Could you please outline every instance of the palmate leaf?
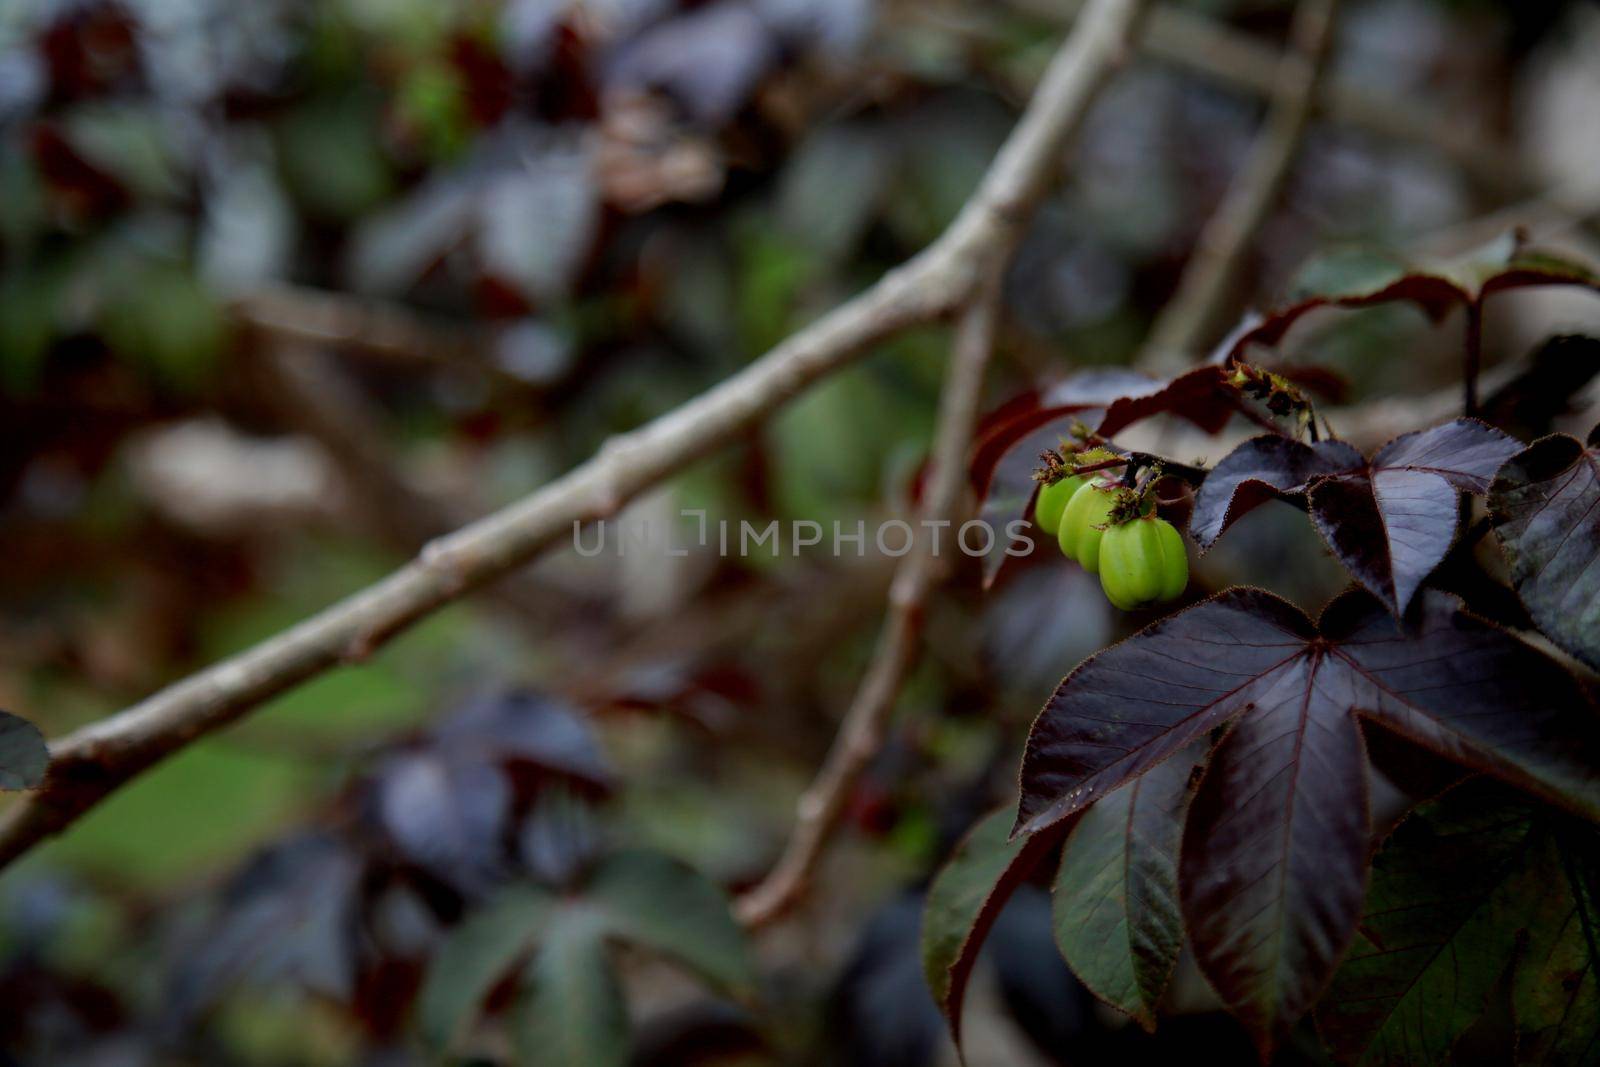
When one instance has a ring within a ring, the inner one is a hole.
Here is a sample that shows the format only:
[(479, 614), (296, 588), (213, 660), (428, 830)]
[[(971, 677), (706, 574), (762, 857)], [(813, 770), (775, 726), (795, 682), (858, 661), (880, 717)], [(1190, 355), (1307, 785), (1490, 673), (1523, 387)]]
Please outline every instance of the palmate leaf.
[(1002, 808), (990, 814), (969, 830), (928, 890), (924, 911), (921, 944), (924, 972), (930, 991), (949, 1024), (953, 1040), (960, 1045), (961, 1009), (967, 984), (985, 938), (1005, 904), (1061, 838), (1066, 827), (1053, 828), (1039, 834), (1011, 836), (1012, 813)]
[(1312, 480), (1361, 468), (1365, 461), (1359, 450), (1342, 441), (1332, 440), (1306, 444), (1283, 435), (1267, 434), (1244, 441), (1215, 465), (1197, 492), (1189, 530), (1202, 551), (1209, 549), (1228, 528), (1250, 511), (1272, 499), (1291, 500), (1302, 499)]
[(1275, 346), (1304, 314), (1321, 307), (1356, 308), (1397, 301), (1415, 302), (1434, 322), (1443, 318), (1453, 307), (1464, 305), (1480, 306), (1490, 294), (1512, 288), (1545, 285), (1576, 285), (1600, 290), (1600, 278), (1586, 266), (1552, 254), (1528, 249), (1516, 233), (1508, 233), (1461, 256), (1429, 262), (1412, 262), (1382, 253), (1362, 251), (1332, 255), (1313, 262), (1303, 271), (1286, 304), (1261, 316), (1257, 322), (1231, 335), (1228, 359), (1239, 358), (1251, 344)]
[(1589, 665), (1600, 670), (1600, 522), (1600, 428), (1594, 428), (1586, 445), (1567, 435), (1549, 435), (1513, 456), (1500, 470), (1489, 491), (1488, 504), (1495, 531), (1510, 566), (1512, 581), (1523, 603), (1546, 636)]
[(607, 921), (577, 904), (566, 908), (552, 925), (539, 952), (524, 973), (524, 990), (515, 1012), (514, 1027), (519, 1062), (554, 1067), (625, 1067), (629, 1063), (631, 1044), (626, 1002), (606, 950)]
[(622, 852), (602, 860), (576, 895), (561, 897), (529, 883), (507, 887), (453, 930), (431, 965), (420, 998), (419, 1016), (423, 1036), (436, 1049), (448, 1048), (491, 991), (516, 973), (515, 966), (526, 959), (516, 1028), (551, 1046), (529, 1062), (581, 1065), (627, 1061), (626, 1005), (605, 992), (616, 985), (609, 962), (600, 955), (607, 942), (621, 942), (675, 959), (724, 992), (747, 997), (753, 991), (754, 973), (742, 932), (733, 919), (723, 892), (690, 867), (657, 852)]
[(30, 721), (0, 710), (0, 790), (34, 789), (42, 781), (49, 759), (48, 749), (41, 733)]
[(1354, 932), (1365, 886), (1370, 829), (1366, 809), (1366, 761), (1356, 716), (1365, 716), (1455, 762), (1493, 774), (1591, 818), (1600, 818), (1600, 721), (1571, 677), (1522, 642), (1460, 611), (1452, 597), (1430, 592), (1421, 597), (1411, 630), (1401, 630), (1381, 604), (1363, 592), (1336, 598), (1316, 625), (1291, 605), (1263, 591), (1237, 588), (1163, 620), (1087, 661), (1063, 682), (1034, 725), (1023, 764), (1017, 830), (1034, 834), (1058, 823), (1227, 722), (1239, 720), (1217, 748), (1187, 821), (1180, 878), (1181, 898), (1199, 964), (1225, 1002), (1248, 1026), (1266, 1051), (1311, 1007)]
[(1449, 1062), (1454, 1046), (1510, 986), (1519, 1064), (1589, 1065), (1600, 1060), (1600, 994), (1597, 989), (1594, 931), (1594, 829), (1539, 809), (1485, 780), (1466, 784), (1423, 807), (1401, 824), (1374, 862), (1372, 883), (1358, 937), (1317, 1009), (1318, 1026), (1340, 1063), (1422, 1067)]
[(721, 889), (692, 868), (658, 852), (630, 851), (609, 858), (598, 868), (586, 887), (584, 899), (603, 916), (608, 931), (615, 937), (683, 963), (713, 985), (730, 994), (750, 995), (756, 982), (745, 938), (731, 914), (727, 897)]
[(1402, 615), (1425, 579), (1442, 562), (1456, 537), (1460, 492), (1485, 492), (1499, 467), (1519, 449), (1516, 441), (1476, 420), (1459, 419), (1428, 430), (1404, 435), (1381, 447), (1369, 461), (1344, 442), (1328, 441), (1309, 445), (1269, 435), (1248, 440), (1219, 462), (1198, 491), (1190, 529), (1202, 550), (1210, 547), (1227, 527), (1251, 509), (1271, 498), (1304, 501), (1317, 529), (1350, 573), (1396, 615)]
[(242, 984), (291, 983), (325, 997), (347, 1001), (357, 989), (363, 863), (348, 842), (323, 831), (296, 834), (261, 851), (229, 879), (219, 898), (217, 911), (194, 932), (193, 941), (181, 954), (164, 1005), (168, 1025), (184, 1028)]
[(558, 906), (555, 897), (540, 888), (525, 885), (508, 888), (455, 928), (434, 959), (420, 995), (419, 1016), (422, 1035), (434, 1048), (449, 1047), (493, 987), (506, 976), (513, 964), (531, 953), (538, 939), (550, 925)]
[(1178, 857), (1184, 822), (1204, 750), (1194, 748), (1157, 766), (1147, 774), (1111, 792), (1085, 812), (1065, 841), (1054, 888), (1053, 919), (1055, 941), (1075, 975), (1099, 998), (1153, 1030), (1156, 1006), (1165, 990), (1185, 941), (1178, 897)]

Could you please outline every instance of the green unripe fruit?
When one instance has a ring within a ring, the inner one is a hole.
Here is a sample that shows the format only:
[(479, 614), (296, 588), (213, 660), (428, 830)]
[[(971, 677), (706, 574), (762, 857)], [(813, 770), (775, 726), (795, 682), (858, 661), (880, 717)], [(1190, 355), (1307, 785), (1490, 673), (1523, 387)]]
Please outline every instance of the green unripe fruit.
[(1103, 590), (1112, 604), (1123, 610), (1133, 610), (1150, 604), (1171, 600), (1182, 594), (1188, 582), (1187, 554), (1181, 534), (1167, 521), (1154, 517), (1142, 517), (1107, 529), (1099, 541), (1099, 571)]
[(1091, 481), (1074, 494), (1065, 507), (1058, 529), (1058, 542), (1062, 552), (1092, 573), (1098, 571), (1100, 545), (1104, 526), (1108, 522), (1111, 511), (1119, 500), (1120, 490), (1115, 484), (1107, 485)]
[(1034, 522), (1048, 535), (1057, 536), (1062, 515), (1069, 501), (1088, 479), (1081, 477), (1071, 476), (1041, 487), (1034, 504)]

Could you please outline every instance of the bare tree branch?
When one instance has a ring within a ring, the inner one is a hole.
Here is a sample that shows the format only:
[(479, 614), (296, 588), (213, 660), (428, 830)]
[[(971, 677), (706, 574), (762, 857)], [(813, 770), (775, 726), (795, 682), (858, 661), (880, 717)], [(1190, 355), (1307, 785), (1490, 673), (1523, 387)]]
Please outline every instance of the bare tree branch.
[(1481, 215), (1455, 223), (1418, 237), (1413, 244), (1420, 253), (1445, 256), (1464, 253), (1512, 230), (1523, 229), (1534, 239), (1548, 239), (1564, 231), (1582, 227), (1591, 227), (1600, 217), (1600, 184), (1592, 177), (1581, 181), (1565, 183), (1534, 194)]
[(229, 307), (234, 318), (244, 326), (280, 344), (296, 344), (358, 352), (389, 362), (422, 368), (469, 367), (517, 382), (521, 387), (527, 385), (494, 364), (485, 354), (490, 331), (433, 319), (403, 306), (341, 292), (329, 292), (284, 283), (259, 287), (235, 298)]
[(1174, 295), (1158, 317), (1136, 365), (1160, 372), (1174, 372), (1186, 366), (1199, 349), (1221, 330), (1253, 240), (1280, 199), (1307, 128), (1315, 94), (1331, 49), (1338, 0), (1299, 0), (1291, 33), (1290, 47), (1281, 60), (1268, 116), (1242, 172), (1236, 177), (1218, 209), (1205, 224)]
[[(1457, 164), (1484, 189), (1501, 194), (1526, 194), (1543, 187), (1543, 177), (1529, 170), (1515, 153), (1501, 150), (1480, 125), (1431, 106), (1427, 101), (1394, 96), (1345, 79), (1328, 78), (1317, 93), (1314, 112), (1342, 126), (1361, 129), (1401, 144), (1427, 146)], [(1141, 39), (1142, 54), (1225, 86), (1267, 98), (1274, 95), (1279, 69), (1279, 51), (1272, 45), (1226, 27), (1213, 18), (1168, 4), (1151, 7)], [(1083, 0), (1006, 0), (1012, 7), (1041, 18), (1056, 20), (1073, 16)]]
[(361, 660), (386, 641), (435, 610), (538, 556), (579, 524), (612, 515), (633, 496), (737, 437), (815, 381), (850, 362), (863, 348), (909, 325), (942, 316), (962, 307), (1009, 254), (1094, 94), (1126, 57), (1142, 4), (1139, 0), (1091, 0), (978, 189), (947, 232), (924, 252), (798, 333), (737, 374), (676, 409), (607, 444), (597, 455), (525, 499), (429, 544), (414, 562), (268, 640), (158, 692), (137, 705), (54, 741), (46, 784), (6, 812), (0, 827), (0, 866), (71, 824), (125, 782), (203, 735), (234, 721), (261, 703), (341, 663)]
[[(882, 747), (887, 724), (906, 676), (918, 655), (925, 602), (947, 575), (951, 550), (939, 554), (937, 539), (918, 536), (912, 551), (898, 565), (890, 591), (887, 615), (875, 652), (821, 769), (797, 805), (796, 823), (784, 852), (768, 875), (736, 902), (736, 915), (746, 925), (759, 926), (779, 918), (802, 897), (859, 778)], [(967, 459), (979, 411), (984, 377), (993, 348), (998, 312), (998, 285), (991, 282), (964, 314), (956, 335), (951, 363), (943, 390), (927, 491), (921, 511), (922, 520), (947, 523), (952, 537), (968, 514)]]

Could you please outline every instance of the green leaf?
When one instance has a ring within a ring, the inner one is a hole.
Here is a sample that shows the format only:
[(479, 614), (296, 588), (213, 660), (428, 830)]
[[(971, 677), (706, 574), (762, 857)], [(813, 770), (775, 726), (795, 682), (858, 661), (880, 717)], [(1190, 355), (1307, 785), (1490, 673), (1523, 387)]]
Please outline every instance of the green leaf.
[(320, 220), (347, 221), (378, 206), (393, 193), (395, 179), (379, 138), (384, 101), (376, 86), (338, 96), (314, 96), (290, 112), (276, 128), (278, 155), (286, 184), (312, 216)]
[(519, 1062), (544, 1067), (627, 1067), (630, 1053), (629, 1025), (624, 997), (606, 953), (607, 918), (580, 906), (564, 909), (551, 927), (543, 947), (525, 973), (525, 993), (518, 1004), (515, 1023)]
[(177, 156), (167, 131), (168, 127), (157, 110), (137, 104), (98, 103), (79, 107), (69, 113), (65, 121), (67, 139), (73, 148), (91, 165), (108, 173), (127, 186), (140, 198), (171, 200), (183, 193), (183, 183)]
[(1183, 946), (1184, 930), (1179, 904), (1177, 860), (1186, 812), (1193, 796), (1192, 775), (1204, 752), (1191, 750), (1166, 761), (1142, 777), (1107, 794), (1086, 812), (1067, 838), (1055, 884), (1053, 906), (1055, 940), (1069, 966), (1089, 990), (1148, 1029), (1155, 1028), (1155, 1008), (1166, 987)]
[(680, 961), (726, 992), (747, 995), (755, 986), (754, 971), (742, 931), (732, 917), (726, 895), (697, 871), (661, 853), (628, 851), (606, 860), (594, 874), (584, 894), (585, 902), (601, 914), (613, 935)]
[(1540, 891), (1529, 901), (1534, 909), (1513, 981), (1513, 1012), (1518, 1024), (1517, 1063), (1564, 1067), (1600, 1064), (1600, 925), (1600, 842), (1593, 827), (1566, 827), (1550, 842)]
[(29, 263), (29, 269), (9, 271), (0, 281), (0, 383), (8, 392), (27, 393), (37, 387), (50, 347), (60, 333), (62, 296), (71, 274), (58, 260)]
[(968, 832), (930, 887), (925, 904), (922, 933), (922, 955), (927, 982), (950, 1027), (953, 1040), (959, 1045), (961, 1008), (966, 984), (983, 942), (1004, 904), (1071, 825), (1067, 821), (1040, 833), (1009, 838), (1013, 814), (1003, 808), (987, 816)]
[(435, 1049), (448, 1047), (485, 996), (530, 949), (549, 923), (556, 905), (548, 893), (525, 884), (507, 889), (459, 925), (445, 942), (431, 965), (420, 996), (419, 1017), (423, 1036)]
[(1365, 915), (1355, 942), (1317, 1010), (1321, 1028), (1341, 1062), (1427, 1067), (1447, 1062), (1456, 1040), (1483, 1015), (1487, 1001), (1514, 956), (1529, 903), (1548, 891), (1542, 872), (1527, 863), (1538, 842), (1528, 807), (1503, 790), (1478, 781), (1458, 788), (1404, 821), (1374, 862)]
[(163, 383), (180, 388), (194, 386), (216, 363), (230, 336), (228, 319), (211, 292), (189, 270), (174, 264), (146, 262), (129, 266), (130, 275), (119, 280), (102, 314), (101, 327), (110, 343), (124, 357), (148, 367)]

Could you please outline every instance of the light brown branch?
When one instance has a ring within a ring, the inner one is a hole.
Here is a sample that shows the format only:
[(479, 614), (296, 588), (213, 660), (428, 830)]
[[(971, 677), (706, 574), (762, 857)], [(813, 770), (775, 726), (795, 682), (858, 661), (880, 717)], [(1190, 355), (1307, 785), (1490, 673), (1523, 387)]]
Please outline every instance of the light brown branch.
[(423, 368), (470, 367), (519, 381), (484, 357), (490, 334), (484, 330), (435, 320), (400, 305), (340, 292), (333, 292), (286, 284), (266, 285), (234, 298), (229, 309), (238, 323), (280, 344), (292, 344), (357, 352), (396, 364)]
[(967, 456), (979, 410), (984, 376), (994, 344), (998, 289), (994, 287), (974, 301), (960, 322), (942, 396), (927, 490), (920, 517), (923, 522), (945, 523), (942, 549), (937, 537), (918, 536), (912, 551), (899, 563), (890, 591), (887, 615), (876, 649), (823, 765), (797, 805), (796, 820), (786, 848), (769, 874), (736, 902), (736, 916), (747, 926), (760, 926), (779, 918), (802, 897), (858, 780), (882, 746), (887, 725), (906, 676), (918, 656), (926, 599), (945, 578), (954, 551), (949, 543), (968, 514)]
[(1457, 222), (1417, 237), (1412, 243), (1419, 253), (1440, 256), (1458, 255), (1478, 247), (1511, 230), (1524, 230), (1535, 241), (1548, 239), (1570, 229), (1592, 226), (1600, 217), (1600, 184), (1590, 178), (1553, 187), (1475, 217)]
[(1314, 96), (1331, 49), (1338, 0), (1299, 0), (1292, 28), (1289, 48), (1280, 61), (1268, 115), (1244, 167), (1229, 188), (1222, 203), (1203, 228), (1174, 295), (1158, 317), (1136, 364), (1156, 372), (1173, 373), (1187, 366), (1200, 349), (1221, 331), (1253, 241), (1282, 195), (1307, 128)]
[(52, 764), (44, 786), (8, 810), (0, 827), (0, 865), (7, 864), (70, 824), (128, 780), (205, 734), (236, 720), (263, 702), (341, 663), (363, 659), (387, 640), (439, 608), (536, 557), (582, 523), (611, 515), (633, 496), (737, 437), (815, 381), (849, 363), (865, 347), (905, 327), (961, 308), (1008, 255), (1094, 94), (1124, 59), (1142, 4), (1139, 0), (1091, 0), (972, 198), (946, 233), (924, 252), (798, 333), (737, 374), (678, 408), (609, 443), (597, 455), (528, 497), (428, 545), (414, 562), (268, 640), (172, 685), (140, 703), (51, 743)]

